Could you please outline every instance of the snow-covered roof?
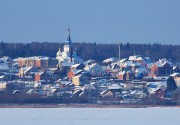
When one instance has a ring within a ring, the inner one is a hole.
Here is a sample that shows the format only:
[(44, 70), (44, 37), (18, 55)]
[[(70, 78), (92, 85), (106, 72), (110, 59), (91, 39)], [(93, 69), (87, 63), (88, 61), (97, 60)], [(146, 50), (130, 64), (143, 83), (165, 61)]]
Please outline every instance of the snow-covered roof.
[(90, 68), (92, 68), (97, 65), (99, 64), (96, 63), (94, 63), (90, 65)]
[(39, 59), (44, 60), (48, 60), (50, 58), (48, 57), (42, 57)]
[(45, 72), (49, 75), (53, 75), (54, 72), (51, 71), (47, 71)]
[(86, 65), (84, 69), (88, 71), (89, 70), (93, 68), (94, 66), (99, 65), (97, 63), (93, 63), (90, 65)]
[(13, 61), (11, 58), (7, 56), (3, 56), (1, 59), (6, 62)]
[(141, 56), (139, 55), (135, 55), (133, 56), (129, 56), (129, 60), (132, 61), (143, 61), (145, 59)]
[(83, 88), (82, 87), (83, 92), (85, 89), (95, 89), (93, 90), (97, 89), (91, 84), (85, 84)]
[(135, 72), (138, 73), (148, 73), (148, 70), (144, 67), (139, 67), (137, 68), (136, 68)]
[(126, 67), (127, 66), (138, 66), (142, 65), (138, 62), (128, 61), (126, 61), (121, 64), (121, 65)]
[(120, 62), (122, 63), (128, 60), (126, 59), (128, 58), (123, 58), (125, 59), (121, 59)]
[(84, 70), (70, 70), (75, 74), (77, 74), (82, 72)]
[(75, 68), (79, 66), (81, 64), (75, 64), (71, 66), (71, 68)]
[(0, 60), (0, 70), (9, 70), (9, 68), (7, 64), (8, 63), (3, 62), (5, 61)]
[(93, 60), (89, 60), (85, 62), (89, 63), (95, 63), (97, 61)]
[(129, 60), (134, 61), (132, 60), (136, 60), (136, 56), (131, 56), (130, 55)]
[(71, 84), (73, 82), (69, 81), (62, 80), (61, 83), (62, 84), (66, 84), (64, 85), (68, 84)]
[(172, 67), (172, 62), (168, 61), (167, 59), (163, 58), (164, 59), (159, 59), (156, 63), (157, 66), (160, 67), (165, 67), (163, 66), (167, 64)]
[(0, 78), (0, 79), (5, 78), (5, 75), (1, 75)]
[(114, 57), (113, 57), (103, 60), (103, 63), (109, 63), (117, 61), (118, 59)]
[(25, 70), (25, 74), (26, 73), (32, 69), (33, 67), (34, 66), (28, 67), (27, 67), (22, 70)]
[(141, 57), (138, 57), (138, 58), (135, 59), (138, 60), (142, 60), (140, 61), (145, 60)]
[(151, 93), (153, 93), (159, 89), (163, 89), (164, 90), (166, 88), (164, 82), (147, 82), (147, 84), (146, 84), (148, 88), (148, 91)]
[(44, 73), (44, 72), (45, 71), (41, 71), (39, 72), (35, 73), (41, 75)]
[(123, 88), (119, 85), (117, 84), (113, 84), (109, 86), (108, 85), (108, 89), (112, 89), (110, 90), (115, 89), (121, 89)]
[(178, 75), (179, 77), (180, 73), (172, 73), (174, 74), (169, 75), (173, 77)]
[(19, 59), (30, 60), (48, 60), (50, 58), (46, 56), (31, 56), (33, 57), (28, 57), (22, 58), (24, 57), (18, 57), (18, 61)]
[(63, 61), (62, 66), (69, 66), (69, 67), (73, 65), (75, 63), (71, 62), (64, 62)]
[(29, 89), (31, 90), (27, 91), (27, 94), (37, 93), (37, 91), (33, 89)]

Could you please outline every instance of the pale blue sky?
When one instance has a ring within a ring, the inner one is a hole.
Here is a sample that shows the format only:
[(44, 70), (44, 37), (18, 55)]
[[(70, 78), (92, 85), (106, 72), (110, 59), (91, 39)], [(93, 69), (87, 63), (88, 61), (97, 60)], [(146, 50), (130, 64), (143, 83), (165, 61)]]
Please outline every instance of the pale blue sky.
[(67, 27), (71, 27), (71, 34), (73, 42), (86, 42), (109, 43), (115, 43), (119, 40), (124, 43), (130, 42), (131, 43), (154, 43), (156, 42), (164, 44), (180, 44), (180, 0), (0, 0), (0, 41), (9, 42), (28, 42), (37, 41), (41, 42), (45, 41), (52, 42), (64, 42), (65, 40)]

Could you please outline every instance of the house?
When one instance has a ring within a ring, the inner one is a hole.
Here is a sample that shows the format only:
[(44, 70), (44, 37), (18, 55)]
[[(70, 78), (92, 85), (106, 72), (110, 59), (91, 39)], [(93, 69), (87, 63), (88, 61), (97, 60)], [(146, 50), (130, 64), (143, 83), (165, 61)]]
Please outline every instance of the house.
[(1, 82), (0, 85), (0, 90), (5, 90), (7, 87), (7, 82)]
[(112, 91), (116, 91), (121, 92), (122, 87), (119, 85), (114, 83), (114, 84), (109, 85), (108, 88), (108, 89)]
[(151, 98), (162, 99), (164, 96), (165, 90), (166, 88), (163, 82), (148, 82), (147, 85), (147, 89), (149, 93), (150, 97)]
[(112, 99), (114, 97), (114, 93), (110, 90), (104, 90), (104, 91), (100, 93), (100, 97), (104, 99)]
[(130, 93), (130, 97), (133, 98), (137, 99), (146, 98), (146, 94), (142, 91), (144, 90), (139, 90), (135, 89), (137, 90), (132, 90)]
[(58, 60), (54, 58), (47, 57), (37, 56), (33, 56), (35, 57), (30, 57), (20, 58), (20, 56), (17, 60), (19, 68), (20, 67), (24, 67), (25, 66), (30, 67), (34, 66), (32, 67), (37, 67), (43, 69), (52, 68), (56, 67), (56, 66), (58, 62)]
[(173, 72), (176, 73), (180, 73), (180, 68), (176, 66), (174, 67), (173, 68)]
[(141, 65), (145, 65), (151, 63), (151, 59), (148, 57), (144, 57), (140, 55), (133, 55), (135, 56), (130, 56), (128, 60), (133, 62), (133, 63), (137, 62), (135, 63), (140, 63)]
[(83, 63), (86, 65), (90, 65), (94, 63), (98, 63), (94, 60), (90, 60), (92, 59), (88, 60), (85, 62)]
[(102, 76), (104, 72), (105, 74), (105, 71), (104, 71), (102, 66), (96, 63), (94, 63), (90, 65), (85, 65), (87, 66), (83, 69), (86, 71), (92, 74), (92, 76)]
[(160, 76), (167, 76), (173, 73), (173, 68), (172, 63), (166, 60), (166, 59), (162, 59), (158, 61), (151, 66), (151, 70), (149, 74), (149, 76), (155, 77)]
[(134, 75), (132, 71), (130, 70), (122, 70), (117, 74), (117, 78), (119, 78), (121, 80), (130, 80), (134, 79)]
[(72, 79), (72, 77), (79, 75), (84, 71), (82, 70), (70, 70), (67, 75), (68, 78)]
[(103, 60), (104, 65), (105, 64), (109, 64), (115, 62), (119, 61), (118, 60), (116, 57), (113, 57)]
[(6, 62), (9, 67), (13, 65), (14, 61), (9, 57), (8, 56), (3, 56), (1, 59), (3, 62), (4, 60), (5, 64)]
[(19, 76), (21, 77), (28, 76), (32, 76), (34, 79), (34, 75), (38, 72), (38, 69), (36, 67), (30, 66), (32, 67), (21, 67), (19, 70)]
[(82, 90), (86, 96), (87, 97), (96, 97), (97, 95), (97, 91), (95, 87), (93, 85), (89, 84), (85, 84), (82, 89)]
[(82, 69), (86, 66), (83, 64), (75, 64), (71, 66), (70, 69), (71, 70), (84, 70)]
[(6, 81), (10, 80), (11, 77), (12, 79), (12, 75), (6, 74), (8, 75), (0, 75), (0, 81)]
[(27, 91), (26, 94), (33, 95), (33, 96), (37, 96), (38, 94), (38, 93), (35, 89), (31, 89)]
[(81, 86), (86, 84), (90, 84), (89, 80), (88, 79), (85, 75), (81, 74), (82, 75), (79, 75), (72, 77), (72, 83), (76, 85), (77, 86)]
[(65, 63), (59, 62), (57, 66), (57, 68), (52, 68), (55, 76), (57, 79), (56, 80), (61, 78), (67, 76), (68, 71), (69, 72), (71, 64), (70, 63), (70, 67), (69, 64)]
[(42, 81), (46, 83), (54, 81), (54, 80), (53, 76), (54, 78), (53, 74), (54, 76), (53, 72), (49, 71), (41, 71), (43, 72), (39, 72), (35, 74), (35, 81), (40, 82), (38, 81)]
[(109, 86), (108, 85), (108, 90), (110, 90), (114, 95), (114, 97), (117, 97), (115, 98), (120, 97), (121, 99), (120, 95), (121, 96), (122, 87), (118, 84), (115, 83), (113, 84)]

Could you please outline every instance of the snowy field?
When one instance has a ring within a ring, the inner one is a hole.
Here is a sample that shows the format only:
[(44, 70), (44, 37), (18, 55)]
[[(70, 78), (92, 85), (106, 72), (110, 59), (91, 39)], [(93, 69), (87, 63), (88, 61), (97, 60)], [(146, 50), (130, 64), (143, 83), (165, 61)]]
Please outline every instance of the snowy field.
[(180, 125), (180, 108), (0, 108), (0, 125)]

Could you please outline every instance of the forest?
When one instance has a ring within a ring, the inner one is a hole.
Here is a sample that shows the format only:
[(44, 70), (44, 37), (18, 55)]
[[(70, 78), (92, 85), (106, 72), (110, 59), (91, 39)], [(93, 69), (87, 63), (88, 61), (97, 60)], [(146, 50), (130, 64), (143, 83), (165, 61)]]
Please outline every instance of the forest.
[[(2, 41), (1, 43), (0, 41), (0, 57), (4, 56), (8, 56), (11, 58), (23, 57), (36, 56), (44, 56), (55, 57), (57, 52), (60, 47), (62, 52), (64, 43), (60, 43), (42, 42), (21, 43), (7, 43)], [(163, 45), (158, 43), (150, 44), (140, 44), (122, 43), (124, 44), (120, 44), (121, 48), (121, 58), (127, 58), (131, 55), (134, 55), (134, 53), (137, 55), (147, 56), (151, 58), (151, 59), (155, 61), (161, 58), (166, 58), (170, 60), (175, 63), (180, 61), (180, 45)], [(82, 43), (76, 42), (77, 43), (73, 43), (73, 45), (78, 55), (85, 60), (93, 59), (94, 60), (101, 61), (108, 58), (113, 57), (117, 57), (118, 59), (119, 51), (119, 45), (117, 44), (102, 44), (83, 42)]]

